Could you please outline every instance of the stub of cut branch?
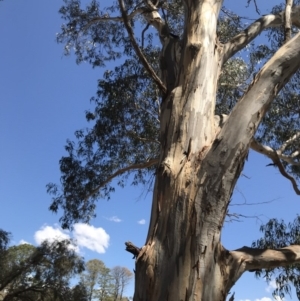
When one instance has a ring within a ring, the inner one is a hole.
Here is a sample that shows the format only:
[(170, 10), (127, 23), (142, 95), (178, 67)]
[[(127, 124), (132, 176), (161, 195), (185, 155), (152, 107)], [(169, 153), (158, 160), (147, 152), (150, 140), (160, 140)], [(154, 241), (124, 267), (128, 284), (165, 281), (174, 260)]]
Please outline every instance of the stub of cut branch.
[(129, 241), (127, 242), (125, 242), (126, 247), (125, 250), (133, 254), (133, 256), (134, 254), (133, 259), (138, 257), (139, 254), (141, 250), (141, 248), (139, 248)]

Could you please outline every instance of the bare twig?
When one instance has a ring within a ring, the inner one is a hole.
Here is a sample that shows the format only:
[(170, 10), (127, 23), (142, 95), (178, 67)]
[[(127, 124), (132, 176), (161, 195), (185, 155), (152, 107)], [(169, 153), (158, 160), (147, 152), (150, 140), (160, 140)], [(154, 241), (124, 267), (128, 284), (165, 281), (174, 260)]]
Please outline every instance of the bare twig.
[(122, 168), (118, 170), (101, 183), (86, 196), (85, 199), (86, 200), (95, 194), (103, 187), (111, 181), (116, 177), (126, 172), (131, 170), (142, 169), (150, 167), (158, 163), (158, 159), (152, 159), (146, 162), (135, 164), (130, 165), (126, 167)]
[(165, 94), (167, 93), (167, 90), (165, 86), (161, 80), (157, 75), (154, 70), (149, 63), (139, 47), (134, 37), (134, 34), (130, 23), (128, 19), (128, 16), (126, 12), (123, 0), (118, 0), (124, 24), (130, 39), (132, 45), (134, 49), (142, 64), (152, 78), (158, 86), (164, 95)]
[(247, 6), (246, 7), (248, 8), (250, 4), (251, 1), (253, 1), (255, 6), (255, 9), (258, 15), (259, 14), (260, 16), (260, 9), (259, 11), (258, 6), (256, 0), (247, 0)]
[(231, 204), (228, 206), (248, 206), (261, 205), (271, 203), (275, 201), (278, 201), (279, 199), (278, 197), (277, 199), (273, 199), (269, 201), (258, 202), (252, 203), (247, 203), (246, 201), (243, 203), (239, 203)]
[(240, 218), (255, 219), (260, 221), (261, 223), (262, 221), (262, 219), (260, 217), (264, 215), (255, 216), (254, 214), (254, 216), (250, 216), (237, 213), (231, 213), (227, 212), (226, 216), (230, 219), (226, 221), (229, 222), (234, 222), (232, 221), (241, 222)]

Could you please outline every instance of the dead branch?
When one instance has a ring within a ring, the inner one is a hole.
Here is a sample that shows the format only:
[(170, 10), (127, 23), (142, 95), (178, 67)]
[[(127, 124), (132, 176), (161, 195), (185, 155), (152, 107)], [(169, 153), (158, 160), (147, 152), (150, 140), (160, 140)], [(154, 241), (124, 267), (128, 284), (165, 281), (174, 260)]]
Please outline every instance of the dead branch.
[(125, 250), (133, 254), (134, 255), (133, 259), (138, 257), (139, 254), (141, 250), (142, 249), (137, 247), (129, 241), (127, 242), (125, 242), (126, 247)]

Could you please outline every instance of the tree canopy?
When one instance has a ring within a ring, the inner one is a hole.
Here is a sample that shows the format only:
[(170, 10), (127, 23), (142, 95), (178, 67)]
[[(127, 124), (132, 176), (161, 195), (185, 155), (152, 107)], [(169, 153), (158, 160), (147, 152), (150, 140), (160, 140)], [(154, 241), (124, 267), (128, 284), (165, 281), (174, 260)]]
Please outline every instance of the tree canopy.
[[(65, 53), (70, 54), (74, 48), (78, 63), (89, 61), (93, 67), (105, 67), (109, 61), (120, 62), (113, 70), (107, 69), (98, 83), (97, 96), (91, 99), (95, 105), (94, 112), (86, 112), (86, 119), (92, 123), (91, 128), (76, 131), (77, 142), (69, 140), (66, 146), (67, 156), (62, 157), (60, 162), (62, 191), (53, 183), (48, 184), (48, 190), (54, 197), (50, 209), (56, 212), (60, 206), (64, 209), (64, 215), (61, 220), (64, 227), (68, 227), (73, 223), (80, 220), (87, 221), (94, 217), (95, 203), (100, 197), (109, 197), (114, 188), (110, 183), (113, 178), (118, 177), (118, 184), (123, 186), (129, 174), (133, 174), (133, 184), (147, 183), (154, 173), (158, 160), (161, 145), (159, 139), (160, 115), (160, 105), (164, 97), (142, 62), (141, 57), (145, 58), (152, 71), (158, 74), (163, 60), (156, 42), (165, 33), (174, 44), (183, 34), (183, 4), (179, 1), (163, 2), (158, 4), (159, 21), (151, 23), (151, 4), (144, 5), (138, 1), (125, 1), (131, 31), (142, 25), (145, 29), (138, 35), (132, 44), (119, 13), (119, 2), (112, 2), (110, 6), (101, 8), (99, 2), (93, 1), (84, 8), (79, 1), (65, 0), (60, 12), (65, 22), (57, 38), (58, 42), (65, 44)], [(248, 21), (223, 7), (218, 21), (217, 34), (219, 41), (226, 46), (231, 42), (239, 42), (248, 32), (252, 33), (243, 44), (231, 50), (231, 56), (226, 59), (218, 82), (216, 115), (228, 114), (244, 93), (254, 76), (284, 42), (285, 37), (280, 27), (280, 19), (284, 11), (284, 4), (273, 7), (270, 13), (277, 17), (271, 22), (268, 16), (263, 16), (247, 28)], [(285, 177), (299, 177), (299, 102), (298, 94), (299, 80), (299, 71), (292, 79), (285, 85), (273, 102), (256, 133), (256, 137), (251, 146), (254, 150), (269, 156), (271, 160), (278, 163), (277, 156), (280, 160), (280, 170)], [(266, 30), (268, 40), (262, 46), (251, 42), (262, 30)], [(297, 24), (298, 9), (292, 14), (292, 21)], [(135, 50), (135, 42), (139, 47), (139, 52)], [(291, 30), (296, 31), (297, 26), (293, 26)], [(277, 155), (273, 154), (273, 150), (277, 150)], [(240, 46), (247, 46), (246, 51)]]
[[(249, 149), (267, 156), (284, 178), (290, 181), (296, 194), (300, 195), (297, 183), (300, 175), (299, 56), (300, 0), (288, 1), (270, 8), (270, 14), (261, 16), (249, 25), (249, 20), (232, 12), (225, 1), (199, 0), (144, 1), (128, 0), (112, 1), (105, 6), (94, 0), (85, 6), (78, 0), (65, 0), (60, 12), (64, 22), (56, 41), (64, 44), (67, 55), (74, 51), (77, 63), (88, 62), (94, 67), (104, 68), (103, 77), (99, 79), (96, 96), (92, 98), (96, 109), (86, 112), (86, 118), (91, 124), (90, 128), (76, 131), (76, 141), (69, 140), (65, 148), (68, 154), (60, 159), (61, 187), (52, 183), (48, 184), (48, 192), (54, 196), (49, 210), (56, 212), (62, 207), (64, 213), (60, 220), (64, 229), (79, 221), (88, 222), (95, 217), (96, 201), (101, 198), (109, 198), (114, 189), (111, 180), (117, 178), (119, 186), (124, 186), (130, 175), (133, 184), (141, 183), (151, 185), (155, 180), (151, 221), (147, 240), (137, 257), (136, 287), (135, 300), (165, 300), (166, 296), (188, 300), (194, 296), (195, 300), (225, 300), (228, 292), (244, 271), (262, 269), (269, 275), (274, 268), (285, 267), (277, 283), (284, 283), (288, 280), (298, 287), (297, 277), (289, 271), (299, 260), (299, 246), (288, 246), (288, 242), (299, 243), (295, 238), (294, 224), (286, 233), (287, 226), (272, 220), (263, 228), (265, 239), (259, 240), (253, 247), (227, 252), (220, 243), (220, 235), (235, 184), (242, 171)], [(261, 33), (265, 33), (263, 45), (254, 41)], [(289, 292), (288, 286), (282, 284), (278, 293)], [(216, 289), (213, 293), (205, 283), (214, 283)], [(284, 243), (279, 243), (282, 236), (286, 237)]]

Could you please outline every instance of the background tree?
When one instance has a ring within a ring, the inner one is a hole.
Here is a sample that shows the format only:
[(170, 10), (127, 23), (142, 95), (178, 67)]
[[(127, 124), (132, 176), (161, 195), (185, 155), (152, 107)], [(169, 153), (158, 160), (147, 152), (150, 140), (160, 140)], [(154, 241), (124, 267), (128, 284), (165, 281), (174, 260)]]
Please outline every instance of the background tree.
[(87, 291), (88, 295), (88, 300), (91, 301), (95, 296), (96, 291), (96, 287), (100, 278), (102, 274), (103, 269), (105, 268), (105, 265), (101, 260), (95, 259), (91, 260), (89, 260), (85, 265), (85, 272), (81, 274), (81, 281), (85, 287)]
[(125, 267), (118, 266), (111, 268), (111, 273), (113, 285), (113, 300), (115, 301), (119, 298), (121, 300), (122, 300), (123, 294), (125, 288), (130, 282), (133, 276), (133, 273)]
[(76, 286), (72, 288), (72, 301), (89, 301), (88, 296), (86, 288), (82, 282), (79, 282)]
[(3, 250), (5, 250), (9, 242), (10, 237), (10, 233), (5, 231), (1, 229), (0, 230), (0, 253)]
[[(299, 177), (300, 139), (299, 97), (300, 13), (299, 1), (290, 1), (269, 9), (272, 13), (263, 16), (251, 24), (244, 25), (241, 18), (221, 6), (227, 2), (214, 0), (154, 1), (119, 0), (104, 7), (94, 0), (84, 8), (78, 0), (65, 0), (60, 12), (65, 22), (57, 41), (64, 43), (66, 55), (74, 48), (78, 63), (87, 60), (94, 67), (104, 67), (107, 62), (116, 60), (119, 65), (112, 70), (106, 70), (98, 85), (97, 97), (93, 98), (96, 110), (86, 113), (87, 120), (93, 122), (90, 129), (76, 131), (77, 143), (68, 140), (66, 147), (67, 154), (60, 161), (62, 191), (54, 184), (48, 184), (48, 191), (54, 195), (50, 209), (56, 212), (61, 207), (64, 211), (61, 221), (63, 228), (71, 227), (74, 222), (82, 221), (87, 222), (94, 217), (96, 202), (100, 197), (108, 197), (114, 189), (110, 181), (118, 176), (121, 187), (131, 173), (134, 184), (144, 183), (155, 178), (150, 226), (145, 245), (136, 249), (135, 300), (225, 300), (231, 288), (244, 272), (260, 269), (271, 269), (293, 265), (300, 261), (300, 245), (287, 246), (275, 245), (276, 249), (270, 250), (268, 245), (229, 251), (220, 243), (221, 231), (230, 203), (233, 190), (242, 170), (250, 149), (267, 156), (283, 176), (291, 182), (296, 193), (300, 194), (296, 181)], [(252, 41), (263, 32), (267, 32), (269, 39), (264, 45), (257, 45)], [(242, 56), (244, 49), (249, 49), (249, 60)], [(143, 25), (145, 30), (134, 32)]]
[(27, 244), (11, 247), (3, 251), (0, 261), (2, 269), (0, 275), (0, 289), (3, 293), (3, 301), (16, 300), (66, 300), (70, 298), (69, 289), (69, 282), (70, 278), (83, 271), (83, 262), (71, 247), (71, 241), (56, 241), (52, 243), (44, 242), (41, 246), (37, 247)]
[(110, 271), (110, 269), (104, 266), (102, 267), (100, 276), (98, 280), (98, 285), (99, 285), (97, 293), (97, 297), (99, 300), (100, 301), (112, 301), (113, 292), (112, 277)]

